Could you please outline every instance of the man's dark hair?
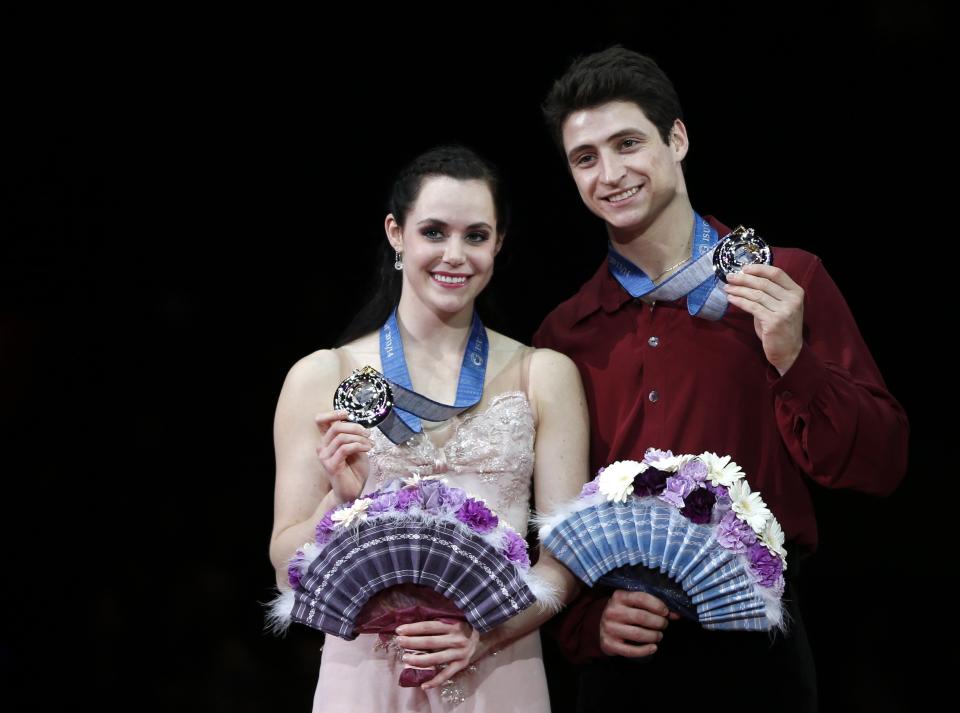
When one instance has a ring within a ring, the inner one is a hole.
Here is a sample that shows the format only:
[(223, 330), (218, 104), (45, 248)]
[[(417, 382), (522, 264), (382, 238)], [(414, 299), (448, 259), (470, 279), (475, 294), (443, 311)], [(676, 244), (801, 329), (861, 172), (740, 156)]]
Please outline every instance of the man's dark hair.
[(669, 143), (671, 130), (675, 120), (683, 118), (678, 95), (670, 79), (651, 58), (617, 45), (600, 52), (577, 58), (563, 75), (555, 81), (542, 107), (543, 114), (549, 130), (558, 147), (563, 153), (562, 126), (568, 116), (577, 111), (616, 101), (632, 102), (639, 106), (646, 116), (657, 128), (665, 144)]

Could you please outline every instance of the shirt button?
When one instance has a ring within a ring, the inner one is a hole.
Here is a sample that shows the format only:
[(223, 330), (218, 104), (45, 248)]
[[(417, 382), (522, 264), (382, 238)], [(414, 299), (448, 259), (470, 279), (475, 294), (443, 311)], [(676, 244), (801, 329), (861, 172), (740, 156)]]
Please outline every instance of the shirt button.
[(792, 399), (793, 395), (791, 391), (787, 390), (784, 390), (781, 394), (781, 398), (784, 400), (788, 400)]
[(648, 345), (651, 347), (656, 347), (658, 346), (660, 342), (659, 338), (655, 336), (652, 336), (648, 338)]
[(649, 394), (648, 393), (648, 398), (650, 402), (657, 402), (659, 399), (659, 395), (657, 390), (651, 390)]

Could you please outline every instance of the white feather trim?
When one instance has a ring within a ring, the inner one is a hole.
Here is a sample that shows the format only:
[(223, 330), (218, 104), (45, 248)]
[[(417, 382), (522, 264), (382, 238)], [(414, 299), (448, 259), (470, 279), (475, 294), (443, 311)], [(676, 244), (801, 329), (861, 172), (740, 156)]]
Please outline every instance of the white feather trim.
[(788, 614), (782, 605), (782, 599), (775, 588), (767, 588), (759, 585), (754, 588), (765, 603), (767, 619), (771, 626), (771, 630), (779, 629), (785, 633), (789, 630), (790, 623)]
[(267, 604), (268, 610), (266, 617), (266, 628), (276, 635), (284, 635), (291, 622), (291, 614), (296, 601), (294, 592), (289, 589), (278, 590), (276, 597)]
[(531, 592), (534, 595), (541, 610), (556, 613), (560, 611), (563, 605), (559, 590), (554, 584), (545, 578), (538, 575), (532, 571), (526, 572), (525, 581)]
[(531, 519), (532, 523), (538, 528), (539, 537), (541, 542), (550, 531), (571, 515), (594, 505), (607, 502), (606, 498), (600, 493), (595, 494), (582, 498), (577, 498), (559, 505), (550, 514), (535, 513)]

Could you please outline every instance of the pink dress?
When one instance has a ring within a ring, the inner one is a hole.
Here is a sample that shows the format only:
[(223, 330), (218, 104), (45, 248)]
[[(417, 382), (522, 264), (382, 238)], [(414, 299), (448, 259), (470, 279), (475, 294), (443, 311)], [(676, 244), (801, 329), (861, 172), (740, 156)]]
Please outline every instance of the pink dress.
[[(549, 703), (538, 631), (534, 631), (477, 663), (474, 670), (459, 673), (445, 698), (439, 689), (402, 688), (396, 683), (403, 666), (395, 652), (376, 647), (377, 635), (363, 633), (351, 642), (327, 635), (323, 652), (313, 711), (324, 713), (356, 712), (453, 711), (468, 713), (549, 712)], [(527, 530), (534, 456), (535, 421), (528, 399), (523, 390), (503, 391), (491, 397), (487, 388), (482, 402), (471, 411), (419, 436), (402, 446), (393, 445), (376, 428), (371, 433), (375, 446), (369, 453), (371, 472), (364, 492), (374, 491), (392, 477), (413, 475), (444, 475), (448, 483), (483, 499), (521, 534)]]

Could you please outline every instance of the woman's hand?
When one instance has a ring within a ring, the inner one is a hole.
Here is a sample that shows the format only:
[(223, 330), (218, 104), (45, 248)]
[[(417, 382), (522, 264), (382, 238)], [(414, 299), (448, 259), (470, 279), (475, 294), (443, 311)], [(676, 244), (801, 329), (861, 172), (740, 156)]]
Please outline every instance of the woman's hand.
[(449, 623), (437, 620), (406, 624), (397, 628), (397, 644), (404, 649), (419, 651), (424, 653), (406, 653), (403, 657), (404, 663), (421, 668), (445, 665), (434, 677), (420, 687), (425, 690), (438, 687), (466, 668), (482, 655), (479, 633), (464, 621)]
[(321, 441), (316, 451), (319, 460), (329, 477), (331, 488), (340, 503), (355, 499), (360, 495), (369, 473), (368, 451), (373, 447), (373, 443), (364, 428), (358, 424), (345, 420), (348, 414), (345, 410), (324, 412), (316, 416), (315, 421), (321, 435)]

